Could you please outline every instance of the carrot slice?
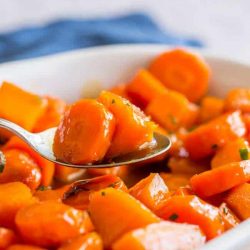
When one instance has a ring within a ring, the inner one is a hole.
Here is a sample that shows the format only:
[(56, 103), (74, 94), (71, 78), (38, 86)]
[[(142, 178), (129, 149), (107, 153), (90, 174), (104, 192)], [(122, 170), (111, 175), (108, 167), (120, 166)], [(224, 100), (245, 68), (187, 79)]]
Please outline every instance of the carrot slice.
[(126, 250), (130, 249), (137, 250), (141, 250), (154, 249), (161, 250), (180, 249), (191, 250), (200, 248), (205, 242), (205, 238), (201, 232), (198, 226), (193, 225), (179, 224), (165, 221), (165, 222), (156, 223), (149, 225), (144, 228), (137, 229), (130, 232), (124, 235), (115, 242), (112, 246), (112, 250)]
[(104, 247), (108, 248), (113, 242), (125, 233), (131, 230), (142, 227), (152, 223), (161, 221), (149, 210), (142, 204), (131, 196), (125, 192), (115, 189), (111, 188), (107, 188), (93, 193), (90, 197), (90, 202), (89, 209), (91, 218), (96, 229), (100, 234), (102, 238), (104, 243)]
[(225, 110), (228, 111), (240, 110), (245, 113), (249, 113), (250, 111), (250, 90), (248, 89), (236, 88), (238, 89), (234, 89), (228, 92), (226, 97), (225, 100)]
[(15, 219), (17, 227), (24, 240), (36, 245), (47, 247), (59, 246), (64, 242), (80, 235), (81, 234), (89, 232), (93, 230), (93, 226), (88, 215), (86, 211), (77, 210), (71, 207), (56, 201), (45, 201), (43, 202), (34, 204), (21, 208), (18, 212)]
[(94, 232), (84, 235), (80, 236), (74, 239), (69, 242), (62, 245), (58, 250), (103, 250), (103, 246), (101, 237), (96, 233)]
[(224, 222), (225, 230), (228, 230), (235, 227), (236, 226), (240, 223), (240, 221), (236, 216), (228, 207), (226, 203), (222, 203), (219, 208), (220, 213), (222, 218)]
[(187, 99), (181, 94), (177, 92), (173, 91), (168, 91), (154, 99), (150, 102), (145, 111), (146, 113), (147, 114), (151, 116), (153, 120), (157, 122), (157, 123), (168, 131), (176, 131), (179, 127), (183, 125), (184, 118), (186, 115), (188, 111), (188, 107), (189, 103)]
[(0, 195), (1, 199), (0, 206), (0, 226), (2, 226), (10, 228), (14, 228), (15, 226), (15, 222), (14, 222), (16, 214), (20, 208), (28, 205), (34, 202), (35, 200), (32, 196), (32, 194), (29, 188), (24, 184), (20, 182), (10, 182), (12, 183), (0, 184)]
[(208, 66), (202, 58), (195, 54), (183, 49), (174, 49), (163, 53), (154, 59), (149, 68), (149, 71), (163, 83), (167, 88), (175, 90), (185, 95), (190, 101), (195, 102), (199, 100), (206, 92), (208, 87), (208, 83), (210, 76), (210, 70)]
[[(28, 92), (10, 83), (4, 82), (3, 83), (0, 89), (0, 117), (7, 119), (17, 124), (30, 131), (33, 129), (40, 116), (44, 113), (47, 106), (47, 101), (37, 95)], [(18, 104), (18, 109), (17, 107)]]
[(123, 84), (119, 84), (115, 86), (110, 89), (108, 90), (113, 93), (129, 100), (129, 97), (127, 91), (127, 84), (121, 83)]
[(164, 173), (160, 173), (161, 178), (162, 178), (169, 189), (170, 191), (174, 191), (181, 187), (185, 186), (189, 184), (189, 181), (190, 175), (184, 174), (178, 174)]
[(243, 220), (250, 218), (250, 185), (249, 183), (245, 183), (236, 187), (229, 191), (228, 195), (226, 196), (225, 201), (227, 204), (238, 217)]
[(239, 162), (239, 161), (248, 159), (248, 155), (249, 147), (248, 142), (242, 138), (239, 138), (232, 141), (228, 142), (222, 147), (218, 149), (216, 153), (211, 162), (212, 169), (213, 168), (214, 168), (222, 166), (228, 163), (235, 162)]
[(27, 185), (30, 189), (34, 190), (40, 185), (41, 181), (41, 171), (39, 167), (30, 156), (30, 155), (25, 152), (19, 150), (13, 149), (9, 150), (5, 150), (4, 153), (6, 160), (6, 164), (3, 171), (0, 175), (0, 183), (4, 183), (20, 181)]
[(158, 97), (159, 96), (163, 93), (167, 91), (166, 87), (158, 80), (148, 71), (144, 69), (140, 69), (137, 73), (127, 86), (127, 91), (129, 96), (131, 96), (132, 100), (136, 100), (135, 103), (139, 103), (141, 108), (145, 108), (153, 99)]
[(199, 115), (199, 119), (200, 123), (203, 123), (213, 119), (217, 117), (223, 113), (224, 109), (224, 102), (222, 99), (210, 96), (207, 96), (203, 98), (201, 102), (201, 106)]
[(245, 125), (242, 120), (240, 113), (236, 111), (232, 113), (226, 114), (200, 126), (192, 131), (185, 137), (184, 142), (185, 147), (189, 153), (191, 158), (196, 160), (204, 158), (214, 154), (219, 147), (221, 147), (232, 140), (236, 139), (245, 135), (246, 131)]
[(250, 159), (245, 161), (237, 162), (230, 163), (220, 167), (202, 173), (194, 176), (189, 180), (193, 189), (199, 196), (204, 197), (208, 197), (217, 194), (221, 193), (245, 182), (250, 181)]
[(37, 164), (41, 169), (42, 178), (41, 180), (41, 184), (45, 186), (47, 186), (51, 185), (53, 179), (55, 167), (54, 163), (51, 162), (42, 157), (32, 149), (29, 145), (24, 142), (19, 138), (16, 136), (14, 136), (4, 145), (3, 150), (7, 150), (14, 149), (19, 150), (25, 152), (27, 152)]
[(98, 99), (103, 104), (114, 114), (116, 121), (116, 127), (112, 143), (107, 153), (107, 157), (113, 158), (120, 155), (129, 153), (137, 150), (143, 145), (152, 141), (153, 137), (153, 132), (155, 127), (153, 123), (144, 114), (141, 110), (133, 105), (127, 100), (121, 97), (106, 91), (102, 91)]
[(46, 96), (44, 98), (47, 102), (48, 104), (46, 109), (44, 113), (38, 120), (35, 125), (33, 129), (33, 132), (40, 132), (53, 127), (57, 127), (59, 125), (60, 121), (61, 120), (66, 108), (66, 103), (62, 100), (57, 98)]
[(75, 208), (84, 210), (88, 208), (89, 204), (89, 198), (90, 194), (94, 191), (97, 191), (104, 188), (109, 187), (122, 190), (126, 192), (128, 192), (128, 190), (126, 186), (122, 180), (119, 177), (109, 174), (101, 176), (90, 179), (88, 179), (77, 181), (70, 186), (63, 196), (63, 202)]
[(159, 174), (155, 173), (151, 173), (149, 176), (143, 179), (136, 184), (131, 188), (130, 187), (129, 193), (138, 200), (140, 201), (146, 206), (153, 211), (155, 211), (161, 202), (166, 199), (169, 195), (168, 187), (166, 185), (164, 181), (160, 176)]
[(13, 230), (1, 227), (0, 228), (0, 249), (3, 250), (9, 248), (7, 247), (17, 242), (17, 237), (14, 232)]
[(223, 233), (224, 229), (224, 224), (219, 213), (219, 209), (203, 201), (196, 196), (192, 195), (185, 196), (173, 196), (167, 200), (166, 200), (165, 204), (161, 207), (157, 213), (161, 218), (177, 222), (184, 223), (188, 223), (200, 226), (201, 229), (205, 234), (208, 240), (213, 238)]
[(58, 160), (75, 164), (84, 164), (96, 162), (102, 160), (110, 146), (115, 127), (115, 121), (113, 115), (100, 103), (95, 100), (85, 99), (86, 100), (81, 100), (72, 105), (65, 114), (56, 132), (53, 146), (54, 154)]

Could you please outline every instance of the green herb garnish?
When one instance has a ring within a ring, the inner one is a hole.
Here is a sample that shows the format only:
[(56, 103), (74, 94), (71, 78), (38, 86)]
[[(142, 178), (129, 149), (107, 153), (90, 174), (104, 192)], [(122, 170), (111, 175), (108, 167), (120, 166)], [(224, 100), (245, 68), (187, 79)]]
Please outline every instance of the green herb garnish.
[(228, 209), (225, 207), (223, 207), (223, 212), (226, 216), (228, 213)]
[(103, 190), (101, 193), (102, 196), (105, 196), (106, 194)]
[(49, 188), (49, 187), (42, 185), (38, 187), (37, 190), (42, 191), (48, 190)]
[(241, 148), (240, 150), (239, 148), (239, 153), (242, 160), (248, 160), (249, 158), (248, 153), (249, 153), (247, 148)]
[(110, 103), (114, 104), (115, 103), (115, 99), (112, 99), (112, 102)]
[(4, 155), (2, 151), (0, 151), (0, 172), (1, 174), (4, 170), (5, 164), (6, 164), (6, 160)]
[(174, 213), (170, 216), (169, 215), (169, 220), (174, 221), (177, 219), (178, 219), (179, 215), (178, 217), (178, 214)]

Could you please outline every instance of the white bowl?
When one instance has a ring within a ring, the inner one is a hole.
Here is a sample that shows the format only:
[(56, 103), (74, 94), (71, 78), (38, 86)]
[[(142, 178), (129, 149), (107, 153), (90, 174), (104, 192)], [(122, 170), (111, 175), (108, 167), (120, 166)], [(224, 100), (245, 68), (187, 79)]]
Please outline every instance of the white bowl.
[[(53, 95), (61, 97), (70, 102), (83, 96), (95, 96), (101, 89), (110, 87), (121, 82), (125, 82), (132, 77), (138, 68), (147, 66), (152, 58), (170, 47), (154, 45), (124, 45), (120, 46), (109, 46), (78, 50), (61, 54), (3, 64), (0, 65), (0, 81), (7, 80), (15, 83), (26, 89), (37, 93)], [(236, 87), (250, 87), (250, 65), (246, 65), (228, 58), (222, 58), (202, 50), (197, 51), (202, 54), (211, 66), (213, 75), (209, 91), (212, 95), (223, 96), (230, 89)], [(245, 221), (236, 228), (209, 242), (201, 249), (208, 250), (216, 249), (225, 250), (250, 249), (250, 221)]]

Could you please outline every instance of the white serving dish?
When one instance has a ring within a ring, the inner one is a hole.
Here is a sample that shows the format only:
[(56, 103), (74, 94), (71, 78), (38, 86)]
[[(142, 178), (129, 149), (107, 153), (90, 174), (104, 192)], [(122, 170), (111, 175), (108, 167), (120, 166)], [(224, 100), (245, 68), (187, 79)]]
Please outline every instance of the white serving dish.
[[(135, 73), (138, 68), (146, 66), (153, 57), (170, 47), (157, 45), (123, 45), (121, 46), (107, 46), (88, 49), (84, 49), (55, 55), (3, 64), (0, 64), (0, 81), (7, 80), (15, 83), (26, 89), (37, 93), (53, 95), (61, 97), (70, 102), (82, 96), (95, 96), (101, 89), (108, 88), (118, 83), (125, 82)], [(210, 65), (213, 73), (212, 79), (209, 90), (211, 94), (222, 96), (230, 89), (236, 87), (250, 87), (250, 65), (243, 64), (228, 58), (223, 58), (212, 54), (204, 50), (197, 51), (202, 54)], [(250, 249), (250, 219), (239, 225), (238, 227), (211, 241), (202, 248), (204, 250), (211, 250), (215, 249), (222, 250), (229, 250)]]

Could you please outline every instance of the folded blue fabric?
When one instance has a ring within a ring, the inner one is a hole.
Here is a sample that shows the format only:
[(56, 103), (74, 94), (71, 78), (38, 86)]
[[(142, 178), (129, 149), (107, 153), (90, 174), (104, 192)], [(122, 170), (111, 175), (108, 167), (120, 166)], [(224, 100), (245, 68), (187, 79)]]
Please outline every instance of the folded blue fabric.
[(133, 43), (155, 43), (181, 45), (198, 46), (202, 46), (200, 41), (179, 36), (166, 31), (163, 32), (154, 22), (149, 16), (140, 13), (136, 13), (120, 17), (92, 19), (88, 20), (82, 19), (69, 19), (57, 21), (46, 25), (47, 26), (26, 28), (16, 31), (3, 34), (0, 34), (0, 62), (35, 57), (64, 51), (93, 46), (112, 44)]

